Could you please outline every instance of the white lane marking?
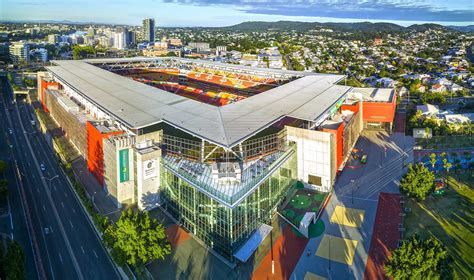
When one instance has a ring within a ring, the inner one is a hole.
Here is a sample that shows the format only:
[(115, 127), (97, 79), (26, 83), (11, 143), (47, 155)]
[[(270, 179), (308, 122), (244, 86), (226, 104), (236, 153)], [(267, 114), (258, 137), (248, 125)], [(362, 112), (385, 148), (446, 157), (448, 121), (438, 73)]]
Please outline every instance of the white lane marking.
[(69, 221), (71, 227), (74, 228), (74, 227), (71, 221)]
[(96, 258), (98, 258), (98, 256), (96, 252), (95, 251), (94, 249), (93, 252)]
[(42, 205), (44, 212), (46, 212), (46, 210), (44, 204)]
[(81, 249), (84, 254), (85, 254), (85, 251), (82, 245), (81, 244)]
[(38, 193), (40, 193), (39, 188), (38, 186), (36, 189)]
[(63, 262), (63, 260), (61, 254), (59, 252), (59, 257), (62, 264)]
[(54, 190), (57, 191), (57, 189), (55, 185), (53, 185)]
[(65, 197), (68, 197), (67, 193), (64, 192)]
[(74, 208), (71, 208), (74, 214), (75, 213), (76, 213)]
[(61, 202), (61, 205), (64, 209), (64, 204), (65, 203)]

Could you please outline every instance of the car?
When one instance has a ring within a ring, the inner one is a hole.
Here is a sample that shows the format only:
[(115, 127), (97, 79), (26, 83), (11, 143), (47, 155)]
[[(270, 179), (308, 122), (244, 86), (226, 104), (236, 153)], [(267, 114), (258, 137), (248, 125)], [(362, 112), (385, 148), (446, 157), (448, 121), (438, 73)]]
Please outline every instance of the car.
[(365, 154), (361, 157), (360, 161), (362, 164), (366, 164), (367, 160), (367, 155)]
[(45, 167), (44, 163), (41, 163), (40, 166), (41, 171), (45, 171)]
[(9, 134), (13, 134), (13, 132), (11, 128), (8, 129)]

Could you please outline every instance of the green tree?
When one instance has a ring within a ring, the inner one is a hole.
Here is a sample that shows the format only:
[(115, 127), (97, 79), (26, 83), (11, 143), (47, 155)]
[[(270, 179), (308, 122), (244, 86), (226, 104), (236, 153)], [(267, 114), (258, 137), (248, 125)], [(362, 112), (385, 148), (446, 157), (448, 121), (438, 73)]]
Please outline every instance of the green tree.
[(8, 194), (8, 180), (4, 179), (0, 180), (0, 205), (4, 203), (6, 201)]
[(3, 261), (4, 265), (5, 279), (12, 280), (17, 280), (26, 279), (25, 269), (24, 265), (25, 261), (25, 257), (23, 252), (19, 244), (15, 240), (8, 245), (6, 256)]
[(167, 239), (163, 224), (158, 223), (156, 219), (151, 219), (147, 212), (135, 211), (129, 209), (123, 212), (119, 220), (116, 225), (111, 225), (105, 230), (104, 237), (106, 242), (112, 250), (112, 255), (119, 265), (129, 264), (133, 267), (140, 267), (156, 259), (162, 259), (171, 252), (171, 246)]
[(450, 270), (445, 268), (447, 267), (448, 254), (446, 249), (438, 240), (431, 236), (428, 240), (422, 241), (416, 235), (411, 237), (408, 241), (403, 242), (402, 246), (392, 252), (385, 267), (386, 274), (396, 280), (415, 279), (440, 279), (443, 274)]
[(91, 46), (84, 46), (74, 45), (72, 49), (73, 55), (73, 59), (76, 60), (77, 60), (89, 57), (87, 55), (96, 54), (96, 49), (95, 49)]
[(433, 170), (435, 170), (435, 165), (437, 161), (437, 155), (435, 153), (431, 153), (430, 156), (430, 162)]
[(410, 163), (407, 174), (403, 177), (400, 183), (400, 187), (401, 191), (418, 200), (419, 201), (424, 200), (429, 192), (432, 190), (435, 178), (433, 173), (428, 170), (423, 164), (419, 163), (414, 166)]

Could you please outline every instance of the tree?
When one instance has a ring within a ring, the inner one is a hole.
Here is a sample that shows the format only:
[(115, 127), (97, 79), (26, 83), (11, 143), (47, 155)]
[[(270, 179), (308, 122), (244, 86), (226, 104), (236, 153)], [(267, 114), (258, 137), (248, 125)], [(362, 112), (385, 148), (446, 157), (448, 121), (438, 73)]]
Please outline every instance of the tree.
[(430, 156), (430, 161), (433, 171), (435, 170), (435, 166), (437, 161), (437, 155), (435, 153), (431, 153)]
[(171, 246), (167, 239), (163, 224), (158, 223), (156, 219), (151, 219), (147, 212), (135, 211), (129, 209), (123, 212), (119, 220), (116, 225), (111, 225), (105, 230), (104, 235), (105, 241), (112, 250), (112, 255), (119, 265), (129, 264), (134, 267), (140, 267), (156, 259), (162, 259), (171, 252)]
[(413, 279), (440, 279), (442, 274), (449, 272), (449, 269), (446, 269), (448, 257), (447, 249), (436, 239), (432, 237), (424, 241), (420, 240), (415, 234), (407, 241), (403, 242), (402, 246), (392, 252), (385, 267), (385, 270), (388, 276), (396, 280)]
[(1, 173), (4, 177), (5, 175), (5, 173), (7, 169), (8, 165), (5, 161), (1, 160), (0, 161), (0, 175)]
[(12, 241), (9, 245), (7, 249), (7, 253), (3, 261), (5, 274), (5, 279), (17, 280), (26, 279), (25, 269), (24, 265), (25, 261), (25, 257), (21, 247), (16, 241)]
[(400, 187), (401, 191), (418, 200), (419, 201), (424, 200), (433, 187), (435, 177), (433, 173), (428, 170), (423, 164), (419, 163), (414, 166), (410, 163), (407, 174), (403, 177), (400, 183)]
[(0, 181), (0, 205), (7, 199), (8, 193), (8, 180), (4, 179), (3, 179), (1, 180)]

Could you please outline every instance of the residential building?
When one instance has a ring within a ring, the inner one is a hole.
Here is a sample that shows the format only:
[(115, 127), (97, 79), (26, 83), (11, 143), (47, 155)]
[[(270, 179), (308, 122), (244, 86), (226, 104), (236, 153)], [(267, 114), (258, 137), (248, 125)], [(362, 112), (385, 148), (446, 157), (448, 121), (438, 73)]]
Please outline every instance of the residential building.
[(150, 18), (148, 18), (143, 20), (142, 29), (142, 33), (143, 39), (144, 41), (152, 43), (155, 42), (155, 20)]
[(29, 60), (29, 45), (27, 42), (23, 41), (18, 41), (20, 42), (14, 42), (9, 46), (10, 58), (11, 59), (13, 63), (26, 62), (30, 61)]

